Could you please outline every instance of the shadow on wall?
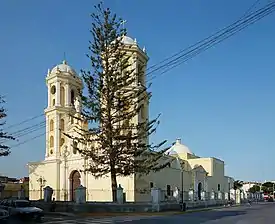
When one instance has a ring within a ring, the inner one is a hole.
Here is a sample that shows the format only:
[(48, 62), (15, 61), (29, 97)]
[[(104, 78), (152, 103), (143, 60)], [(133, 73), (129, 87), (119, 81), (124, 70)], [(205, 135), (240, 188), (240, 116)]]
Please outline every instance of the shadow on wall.
[(33, 189), (33, 181), (38, 182), (39, 180), (40, 178), (41, 180), (41, 173), (39, 176), (36, 172), (37, 168), (42, 165), (44, 164), (42, 163), (30, 163), (28, 164), (29, 170), (29, 175), (30, 179), (29, 181), (30, 189)]

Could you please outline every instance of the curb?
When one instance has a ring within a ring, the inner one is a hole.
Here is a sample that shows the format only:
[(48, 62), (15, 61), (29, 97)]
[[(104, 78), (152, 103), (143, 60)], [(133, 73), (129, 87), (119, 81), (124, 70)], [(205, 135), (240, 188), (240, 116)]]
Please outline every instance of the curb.
[(208, 211), (216, 209), (222, 208), (224, 207), (215, 207), (211, 208), (207, 207), (209, 208), (196, 209), (192, 210), (180, 211), (176, 211), (158, 212), (145, 212), (137, 213), (133, 212), (129, 213), (124, 212), (110, 213), (101, 213), (103, 214), (97, 213), (83, 213), (78, 215), (78, 216), (85, 217), (108, 217), (127, 216), (143, 216), (147, 217), (158, 216), (165, 216), (178, 215), (192, 213), (199, 212)]
[(49, 216), (58, 216), (69, 217), (73, 217), (77, 216), (73, 213), (58, 212), (45, 212), (42, 214)]
[(177, 211), (157, 212), (141, 212), (137, 213), (133, 212), (128, 213), (126, 212), (119, 212), (103, 213), (105, 212), (99, 213), (101, 212), (95, 213), (76, 213), (56, 212), (44, 212), (44, 215), (55, 216), (74, 217), (108, 217), (127, 216), (147, 216), (145, 217), (152, 216), (157, 216), (176, 215), (192, 213), (201, 212), (205, 212), (217, 209), (229, 208), (240, 207), (244, 205), (242, 204), (240, 205), (235, 205), (228, 207), (221, 206), (217, 207), (209, 207), (198, 209), (192, 209), (184, 211)]

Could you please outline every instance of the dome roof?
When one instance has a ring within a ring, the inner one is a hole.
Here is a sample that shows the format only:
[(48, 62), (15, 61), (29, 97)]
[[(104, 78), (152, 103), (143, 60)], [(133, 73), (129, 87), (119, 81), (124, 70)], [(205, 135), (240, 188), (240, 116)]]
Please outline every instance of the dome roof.
[(72, 75), (77, 75), (76, 71), (70, 66), (69, 66), (65, 60), (61, 63), (63, 64), (60, 64), (54, 67), (50, 72), (51, 73), (57, 73), (61, 72), (64, 73), (68, 73)]
[(130, 45), (136, 45), (136, 40), (134, 40), (130, 37), (126, 36), (123, 36), (121, 41), (123, 44)]
[(174, 145), (169, 149), (165, 152), (165, 154), (170, 155), (174, 155), (186, 153), (191, 154), (193, 154), (190, 149), (186, 146), (182, 144), (181, 143), (181, 139), (177, 139)]

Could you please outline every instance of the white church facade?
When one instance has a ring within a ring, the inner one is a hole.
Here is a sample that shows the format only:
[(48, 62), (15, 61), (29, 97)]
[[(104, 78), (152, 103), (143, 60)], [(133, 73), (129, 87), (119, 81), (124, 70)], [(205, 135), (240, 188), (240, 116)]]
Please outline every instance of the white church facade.
[[(53, 197), (59, 201), (71, 201), (75, 200), (75, 189), (81, 185), (87, 188), (86, 197), (87, 201), (112, 201), (111, 182), (110, 177), (95, 179), (91, 173), (81, 171), (89, 164), (89, 160), (78, 153), (73, 144), (72, 140), (65, 136), (64, 132), (72, 135), (76, 134), (75, 128), (80, 126), (83, 129), (87, 129), (89, 125), (76, 117), (80, 117), (81, 105), (79, 98), (80, 91), (83, 89), (83, 84), (81, 79), (73, 68), (64, 61), (62, 63), (49, 70), (46, 79), (48, 90), (48, 104), (45, 110), (46, 124), (46, 138), (45, 157), (43, 161), (29, 163), (29, 196), (31, 200), (37, 200), (43, 198), (43, 187), (50, 186), (54, 191)], [(163, 160), (171, 160), (170, 166), (158, 172), (141, 177), (135, 174), (127, 177), (118, 177), (117, 181), (123, 188), (125, 193), (126, 201), (149, 201), (151, 198), (150, 193), (150, 189), (154, 187), (162, 189), (164, 198), (168, 199), (173, 198), (175, 189), (185, 192), (184, 200), (189, 200), (189, 196), (187, 195), (190, 190), (194, 191), (194, 199), (201, 200), (205, 199), (205, 193), (211, 193), (217, 197), (221, 192), (225, 197), (233, 186), (233, 179), (224, 175), (224, 162), (218, 159), (212, 157), (206, 158), (201, 158), (193, 153), (177, 139), (175, 143), (163, 156)], [(132, 65), (134, 69), (139, 69), (141, 64), (145, 70), (148, 59), (145, 49), (141, 50), (134, 39), (124, 36), (123, 42), (131, 54)], [(135, 122), (139, 122), (149, 117), (148, 109), (150, 104), (146, 101), (143, 107)], [(137, 83), (145, 84), (145, 76), (138, 78)]]

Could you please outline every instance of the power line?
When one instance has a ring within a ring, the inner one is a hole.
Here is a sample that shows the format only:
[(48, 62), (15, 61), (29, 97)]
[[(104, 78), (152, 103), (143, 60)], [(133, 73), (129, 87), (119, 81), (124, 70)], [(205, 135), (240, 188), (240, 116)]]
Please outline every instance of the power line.
[(40, 114), (40, 115), (35, 116), (22, 121), (22, 122), (17, 123), (9, 126), (6, 128), (4, 129), (7, 130), (11, 128), (15, 127), (28, 122), (29, 121), (31, 121), (42, 116), (44, 116), (44, 114)]
[[(148, 73), (147, 72), (147, 76), (161, 69), (169, 67), (158, 75), (161, 75), (167, 72), (199, 54), (213, 46), (232, 36), (238, 32), (242, 30), (248, 26), (258, 21), (264, 17), (270, 14), (274, 11), (273, 8), (275, 7), (274, 2), (268, 4), (264, 7), (254, 12), (247, 15), (256, 4), (260, 2), (257, 0), (244, 14), (243, 16), (239, 18), (236, 22), (224, 28), (204, 39), (179, 52), (148, 68), (147, 71), (151, 69), (154, 70)], [(21, 137), (38, 130), (45, 127), (45, 122), (41, 122), (41, 123), (34, 125), (16, 132), (13, 134), (16, 134), (16, 137)], [(43, 113), (39, 115), (10, 126), (7, 129), (23, 124), (27, 122), (35, 119), (44, 115)], [(162, 66), (156, 67), (160, 64), (169, 60), (173, 59)], [(180, 54), (190, 49), (193, 49), (182, 55)], [(153, 80), (157, 76), (153, 76), (149, 81)], [(177, 58), (171, 59), (177, 56), (178, 56)], [(17, 145), (23, 144), (22, 142)], [(35, 126), (39, 126), (36, 129)], [(196, 46), (200, 44), (200, 46)], [(195, 47), (195, 49), (191, 48)], [(242, 22), (240, 21), (245, 20)], [(188, 56), (185, 58), (183, 57)]]
[(246, 11), (242, 17), (239, 19), (241, 19), (247, 15), (260, 1), (261, 0), (256, 0)]
[[(50, 131), (46, 132), (46, 131), (41, 134), (35, 136), (31, 138), (17, 144), (9, 147), (11, 148), (9, 149), (15, 148), (19, 146), (34, 140), (45, 135), (46, 134), (50, 133)], [(63, 130), (60, 130), (60, 134), (62, 131)]]
[[(250, 14), (250, 15), (245, 17), (249, 19), (247, 19), (240, 23), (241, 20), (240, 19), (234, 23), (223, 29), (222, 30), (223, 32), (220, 31), (216, 33), (222, 33), (217, 36), (211, 39), (209, 38), (213, 36), (213, 35), (203, 40), (207, 40), (209, 39), (211, 40), (207, 41), (201, 45), (198, 46), (191, 50), (190, 50), (189, 49), (196, 45), (196, 44), (191, 46), (186, 49), (187, 51), (188, 49), (189, 51), (184, 54), (183, 54), (161, 66), (160, 66), (147, 74), (147, 76), (152, 73), (157, 71), (163, 68), (165, 68), (173, 63), (173, 64), (183, 57), (188, 55), (192, 53), (199, 48), (203, 47), (204, 45), (208, 45), (216, 41), (217, 39), (226, 35), (233, 30), (237, 28), (247, 22), (251, 22), (251, 20), (256, 19), (254, 18), (266, 12), (269, 10), (274, 8), (274, 3), (269, 3), (269, 4), (262, 9)], [(181, 50), (183, 51), (181, 52), (185, 51), (185, 50)], [(268, 13), (269, 14), (272, 12)], [(257, 15), (252, 15), (255, 14)], [(257, 21), (259, 20), (258, 18)]]
[[(207, 37), (200, 41), (199, 41), (192, 45), (186, 48), (181, 50), (177, 53), (167, 58), (152, 66), (147, 69), (147, 71), (148, 71), (153, 68), (160, 64), (169, 60), (192, 48), (201, 43), (202, 43), (220, 33), (226, 30), (230, 27), (234, 25), (238, 22), (242, 20), (251, 10), (257, 3), (260, 0), (257, 0), (253, 5), (249, 7), (249, 8), (240, 18), (230, 25), (222, 29)], [(151, 71), (150, 73), (152, 73)]]
[(44, 121), (40, 122), (36, 124), (30, 126), (26, 128), (16, 131), (10, 134), (13, 135), (15, 138), (18, 134), (19, 135), (26, 132), (27, 131), (31, 130), (36, 127), (38, 126), (45, 125), (45, 123), (47, 122)]
[(26, 143), (34, 140), (45, 135), (47, 133), (45, 132), (41, 134), (33, 137), (22, 142), (12, 146), (10, 146), (10, 150), (11, 149), (15, 148)]
[[(209, 43), (208, 43), (204, 46), (200, 47), (196, 49), (198, 51), (194, 51), (189, 55), (187, 55), (187, 57), (177, 61), (172, 62), (172, 63), (167, 65), (168, 68), (160, 73), (159, 76), (166, 73), (167, 72), (176, 67), (177, 67), (187, 61), (193, 58), (199, 54), (205, 51), (210, 48), (226, 39), (227, 39), (235, 34), (240, 31), (247, 27), (247, 26), (252, 24), (256, 22), (257, 21), (253, 21), (249, 24), (245, 25), (245, 26), (240, 28), (239, 30), (235, 31), (227, 36), (226, 36), (221, 39), (217, 41), (215, 39)], [(150, 81), (156, 78), (158, 76), (154, 75), (149, 81)]]
[[(45, 122), (41, 122), (20, 130), (10, 134), (13, 137), (18, 141), (18, 138), (22, 137), (39, 130), (46, 127), (46, 122), (44, 121)], [(1, 144), (5, 143), (9, 141), (11, 141), (11, 139), (6, 139), (0, 142)]]
[[(221, 42), (221, 41), (226, 39), (250, 25), (258, 21), (264, 17), (270, 14), (274, 11), (275, 4), (274, 3), (268, 3), (267, 5), (260, 9), (254, 12), (249, 14), (248, 16), (242, 17), (232, 24), (210, 36), (185, 49), (182, 50), (176, 54), (162, 61), (163, 62), (170, 60), (170, 61), (154, 69), (148, 73), (147, 72), (147, 76), (159, 70), (167, 67), (172, 65), (172, 67), (166, 71), (165, 71), (161, 73), (165, 73), (175, 67), (176, 67), (186, 61), (186, 60), (182, 61), (181, 63), (178, 63), (181, 58), (192, 55), (194, 55), (188, 59), (188, 60), (192, 58), (201, 52), (197, 52), (195, 51), (204, 47), (205, 49), (203, 50), (205, 50)], [(155, 75), (148, 80), (149, 81), (150, 81), (157, 77)], [(186, 51), (188, 51), (186, 53), (182, 54), (182, 53)], [(220, 38), (224, 38), (220, 40), (217, 39)], [(150, 69), (155, 66), (153, 66), (148, 69)], [(225, 37), (223, 37), (227, 35), (229, 36)], [(212, 46), (208, 45), (212, 44)], [(177, 63), (179, 64), (175, 65)]]

